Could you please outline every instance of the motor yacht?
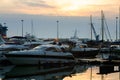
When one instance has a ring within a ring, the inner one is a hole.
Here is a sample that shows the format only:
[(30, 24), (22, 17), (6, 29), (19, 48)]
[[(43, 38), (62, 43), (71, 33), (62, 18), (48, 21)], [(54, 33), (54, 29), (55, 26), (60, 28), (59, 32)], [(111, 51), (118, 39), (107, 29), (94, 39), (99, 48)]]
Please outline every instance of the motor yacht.
[(46, 63), (51, 63), (49, 64), (55, 63), (53, 64), (57, 63), (56, 64), (66, 63), (64, 64), (69, 63), (74, 63), (75, 61), (75, 59), (73, 55), (72, 54), (72, 53), (67, 52), (63, 52), (60, 47), (61, 46), (56, 45), (52, 45), (51, 44), (47, 45), (41, 45), (34, 48), (30, 50), (18, 51), (14, 51), (7, 53), (5, 53), (5, 55), (8, 59), (10, 61), (14, 64), (17, 65), (38, 65)]

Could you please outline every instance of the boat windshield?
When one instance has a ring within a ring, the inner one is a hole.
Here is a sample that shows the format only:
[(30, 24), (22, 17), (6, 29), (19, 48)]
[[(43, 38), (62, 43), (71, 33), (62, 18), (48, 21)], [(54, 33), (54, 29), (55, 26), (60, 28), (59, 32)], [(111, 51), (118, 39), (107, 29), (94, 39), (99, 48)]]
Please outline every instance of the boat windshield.
[(32, 49), (36, 50), (45, 50), (47, 48), (44, 46), (38, 46)]
[(35, 50), (40, 50), (49, 51), (58, 52), (62, 52), (62, 50), (60, 48), (52, 46), (38, 46), (33, 49)]
[(46, 48), (46, 51), (50, 51), (57, 52), (62, 52), (61, 49), (54, 47), (53, 47)]

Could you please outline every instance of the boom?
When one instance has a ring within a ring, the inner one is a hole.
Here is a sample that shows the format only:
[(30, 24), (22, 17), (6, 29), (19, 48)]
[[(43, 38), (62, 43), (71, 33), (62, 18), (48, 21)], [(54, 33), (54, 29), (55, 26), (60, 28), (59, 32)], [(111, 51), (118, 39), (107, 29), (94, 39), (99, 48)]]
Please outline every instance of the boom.
[(99, 41), (99, 34), (98, 36), (95, 30), (94, 26), (92, 22), (92, 16), (90, 16), (90, 22), (91, 20), (90, 26), (91, 24), (91, 28), (93, 31), (94, 35), (96, 39), (96, 41)]

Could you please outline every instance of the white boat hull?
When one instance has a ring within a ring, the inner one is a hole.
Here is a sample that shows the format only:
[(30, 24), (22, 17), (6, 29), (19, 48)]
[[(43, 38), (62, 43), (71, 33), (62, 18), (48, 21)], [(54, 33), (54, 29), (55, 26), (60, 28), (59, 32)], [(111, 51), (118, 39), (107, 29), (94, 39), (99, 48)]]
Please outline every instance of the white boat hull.
[(49, 64), (54, 63), (59, 63), (57, 64), (64, 63), (69, 63), (73, 62), (71, 63), (75, 62), (75, 60), (74, 56), (70, 53), (66, 52), (62, 52), (60, 48), (58, 47), (60, 46), (52, 45), (42, 45), (44, 46), (39, 46), (32, 50), (19, 51), (15, 51), (7, 53), (5, 55), (8, 59), (10, 61), (14, 64), (17, 65), (37, 65), (47, 63), (51, 63)]
[(55, 64), (56, 62), (57, 64), (60, 63), (58, 64), (62, 63), (60, 64), (65, 63), (71, 63), (75, 62), (74, 58), (65, 56), (42, 56), (44, 55), (40, 56), (35, 55), (33, 56), (34, 55), (30, 56), (25, 56), (21, 55), (23, 56), (17, 55), (19, 56), (13, 56), (15, 55), (12, 56), (8, 54), (9, 55), (6, 55), (9, 61), (11, 61), (13, 64), (18, 65), (38, 65), (48, 63), (52, 64), (51, 63)]

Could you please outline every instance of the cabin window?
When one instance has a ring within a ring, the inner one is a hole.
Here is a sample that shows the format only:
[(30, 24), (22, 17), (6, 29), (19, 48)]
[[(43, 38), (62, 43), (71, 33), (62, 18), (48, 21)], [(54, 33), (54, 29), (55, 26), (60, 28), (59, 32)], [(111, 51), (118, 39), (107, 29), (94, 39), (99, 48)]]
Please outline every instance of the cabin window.
[(50, 51), (57, 52), (57, 50), (55, 48), (51, 47), (49, 48), (47, 48), (46, 51)]

